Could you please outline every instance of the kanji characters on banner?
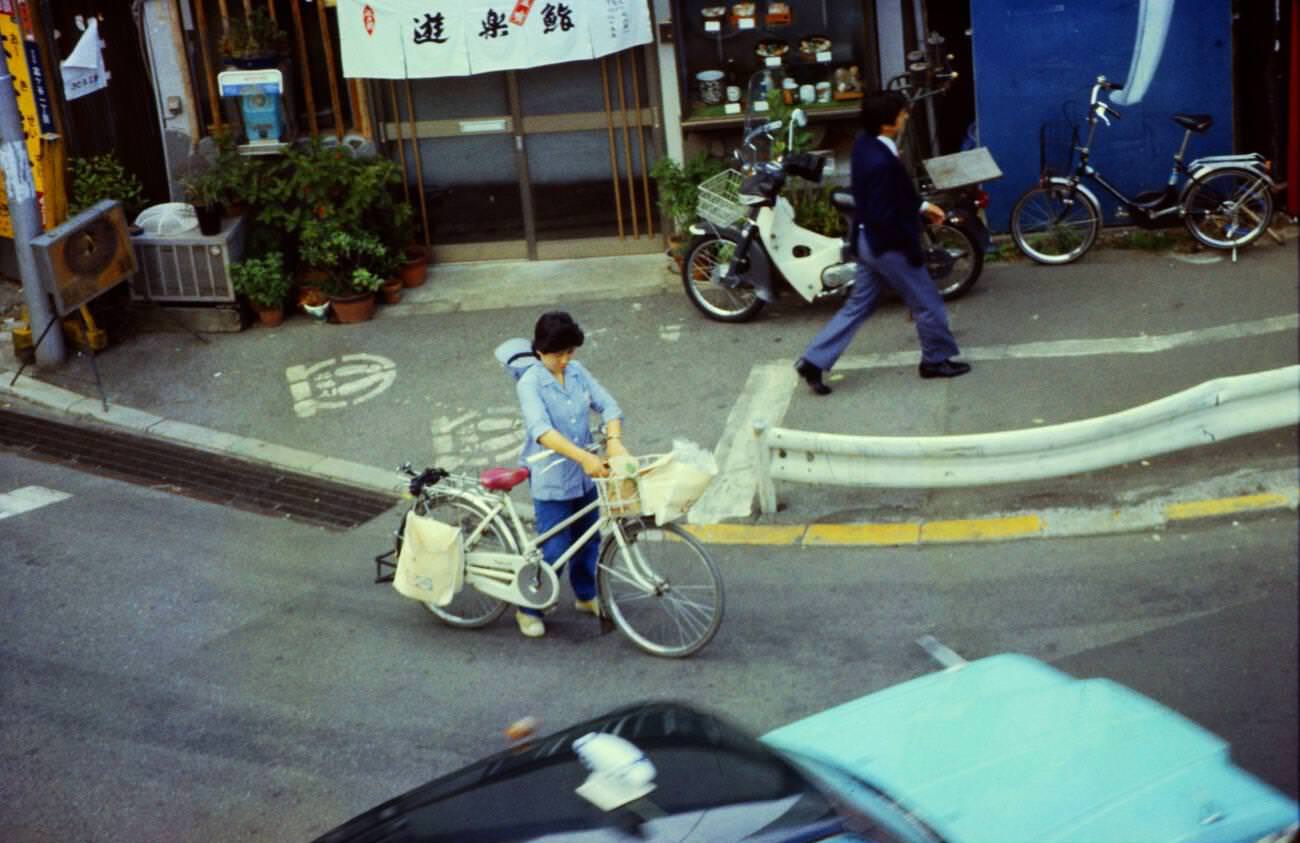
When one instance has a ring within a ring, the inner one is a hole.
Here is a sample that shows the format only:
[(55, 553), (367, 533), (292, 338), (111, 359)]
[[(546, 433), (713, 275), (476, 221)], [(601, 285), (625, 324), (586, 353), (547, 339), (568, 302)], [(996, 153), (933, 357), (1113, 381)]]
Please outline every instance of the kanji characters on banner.
[(401, 5), (380, 0), (338, 0), (337, 9), (343, 73), (345, 77), (362, 77), (384, 79), (402, 79), (408, 77), (402, 42), (402, 23), (403, 17)]
[(473, 24), (472, 18), (465, 11), (463, 2), (455, 0), (441, 0), (437, 2), (410, 2), (404, 23), (403, 49), (406, 57), (407, 74), (409, 78), (420, 78), (470, 75), (470, 68), (467, 41), (468, 30)]
[(644, 0), (588, 0), (590, 23), (590, 37), (595, 57), (601, 57), (652, 41), (652, 32), (648, 6)]
[(422, 78), (476, 74), (588, 59), (652, 41), (647, 0), (416, 0), (339, 0), (338, 5), (344, 75), (348, 77), (387, 78)]

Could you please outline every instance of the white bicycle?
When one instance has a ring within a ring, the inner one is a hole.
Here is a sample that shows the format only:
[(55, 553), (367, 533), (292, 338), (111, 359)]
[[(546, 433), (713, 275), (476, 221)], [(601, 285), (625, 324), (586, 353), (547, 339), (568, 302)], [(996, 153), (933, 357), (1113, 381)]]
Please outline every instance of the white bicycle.
[[(724, 599), (722, 582), (712, 558), (696, 540), (674, 523), (660, 525), (642, 512), (636, 478), (595, 478), (598, 500), (536, 537), (526, 529), (510, 497), (510, 491), (530, 477), (527, 468), (492, 468), (475, 478), (431, 467), (417, 474), (408, 464), (400, 468), (415, 499), (411, 511), (461, 529), (464, 552), (464, 586), (447, 605), (423, 604), (443, 622), (459, 628), (481, 628), (497, 620), (510, 605), (545, 611), (556, 605), (560, 595), (559, 573), (578, 550), (602, 533), (608, 534), (598, 558), (597, 583), (602, 621), (609, 620), (645, 653), (678, 659), (696, 653), (713, 638), (722, 622)], [(599, 507), (598, 521), (552, 565), (546, 564), (540, 550), (542, 543)], [(405, 515), (395, 535), (395, 548), (376, 558), (378, 582), (391, 578), (381, 576), (383, 568), (394, 566), (402, 548)], [(638, 478), (658, 458), (638, 457)]]

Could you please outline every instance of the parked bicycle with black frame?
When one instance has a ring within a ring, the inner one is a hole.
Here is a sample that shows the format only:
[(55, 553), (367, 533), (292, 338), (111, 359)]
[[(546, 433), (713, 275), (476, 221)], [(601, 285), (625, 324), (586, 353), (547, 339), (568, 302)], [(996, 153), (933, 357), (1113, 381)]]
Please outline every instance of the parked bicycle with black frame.
[(1214, 124), (1211, 114), (1174, 114), (1171, 119), (1186, 130), (1181, 146), (1174, 156), (1169, 180), (1163, 189), (1143, 192), (1130, 199), (1088, 162), (1098, 120), (1110, 125), (1110, 117), (1119, 118), (1120, 114), (1100, 97), (1102, 91), (1123, 88), (1099, 76), (1090, 91), (1087, 140), (1079, 147), (1076, 134), (1070, 141), (1071, 153), (1078, 152), (1078, 162), (1069, 176), (1055, 174), (1047, 165), (1046, 138), (1040, 138), (1044, 160), (1039, 183), (1018, 198), (1011, 215), (1011, 236), (1021, 253), (1042, 264), (1065, 264), (1081, 258), (1095, 242), (1103, 222), (1097, 196), (1081, 182), (1087, 177), (1113, 196), (1135, 224), (1143, 228), (1161, 228), (1182, 222), (1197, 241), (1214, 249), (1237, 249), (1254, 241), (1267, 229), (1273, 215), (1273, 183), (1270, 163), (1257, 153), (1203, 157), (1184, 164), (1184, 157), (1192, 134), (1202, 134)]

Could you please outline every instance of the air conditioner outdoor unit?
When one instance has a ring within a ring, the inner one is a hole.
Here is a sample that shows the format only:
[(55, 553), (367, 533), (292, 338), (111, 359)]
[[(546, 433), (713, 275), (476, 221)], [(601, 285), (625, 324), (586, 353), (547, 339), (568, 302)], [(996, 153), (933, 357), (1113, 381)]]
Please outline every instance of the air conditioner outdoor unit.
[(220, 234), (207, 236), (191, 230), (178, 235), (138, 235), (132, 239), (136, 251), (138, 270), (130, 282), (134, 299), (173, 304), (233, 304), (237, 299), (229, 274), (229, 265), (243, 256), (246, 225), (242, 217), (225, 219)]

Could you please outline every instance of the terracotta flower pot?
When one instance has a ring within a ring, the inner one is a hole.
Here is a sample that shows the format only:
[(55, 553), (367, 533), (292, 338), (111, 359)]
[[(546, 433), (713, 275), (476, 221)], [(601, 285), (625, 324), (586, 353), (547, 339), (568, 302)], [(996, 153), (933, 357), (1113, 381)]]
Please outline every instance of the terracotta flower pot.
[(418, 287), (425, 283), (427, 274), (427, 263), (423, 258), (414, 259), (408, 258), (398, 273), (404, 287), (411, 288)]
[(282, 306), (278, 306), (273, 308), (263, 308), (253, 304), (253, 309), (257, 315), (259, 322), (266, 327), (276, 327), (282, 323), (284, 316), (284, 310)]
[(351, 295), (330, 298), (330, 303), (338, 323), (353, 323), (366, 321), (372, 318), (376, 307), (375, 294), (368, 292)]
[(385, 304), (395, 304), (401, 301), (402, 296), (403, 282), (400, 277), (395, 277), (385, 281), (381, 287), (382, 298)]

